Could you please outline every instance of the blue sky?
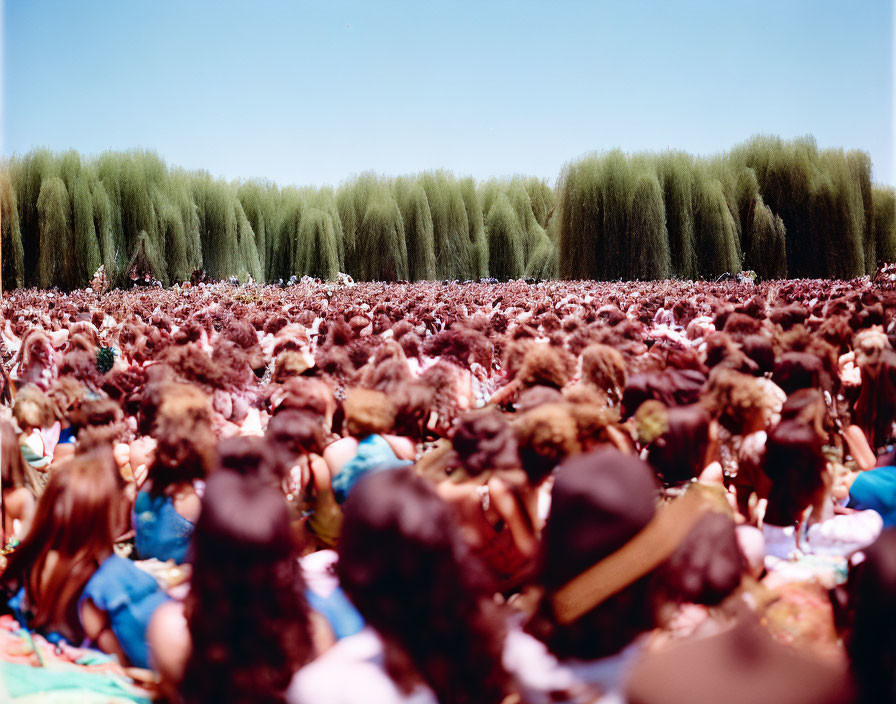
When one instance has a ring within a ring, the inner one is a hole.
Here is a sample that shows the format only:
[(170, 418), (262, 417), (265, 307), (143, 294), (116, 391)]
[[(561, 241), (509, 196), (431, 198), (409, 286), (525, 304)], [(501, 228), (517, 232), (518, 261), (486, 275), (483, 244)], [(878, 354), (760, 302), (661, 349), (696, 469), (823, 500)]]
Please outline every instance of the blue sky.
[(893, 124), (893, 0), (730, 0), (579, 2), (413, 2), (319, 0), (315, 2), (144, 0), (75, 1), (5, 0), (3, 11), (3, 154), (23, 153), (36, 145), (91, 153), (137, 147), (156, 149), (168, 162), (231, 178), (265, 177), (284, 184), (335, 184), (364, 169), (392, 175), (439, 167), (480, 178), (521, 173), (555, 180), (564, 163), (586, 152), (619, 147), (627, 151), (679, 148), (702, 154), (722, 151), (758, 132), (791, 137), (812, 133), (821, 145), (864, 149), (872, 155), (875, 181), (896, 184)]

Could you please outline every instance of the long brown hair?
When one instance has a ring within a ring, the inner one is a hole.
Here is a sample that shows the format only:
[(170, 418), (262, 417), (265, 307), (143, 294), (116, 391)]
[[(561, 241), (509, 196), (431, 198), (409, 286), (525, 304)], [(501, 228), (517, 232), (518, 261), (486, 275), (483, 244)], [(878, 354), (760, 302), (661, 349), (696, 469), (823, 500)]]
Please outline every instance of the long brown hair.
[[(114, 537), (121, 527), (121, 500), (123, 486), (111, 449), (103, 448), (73, 457), (55, 469), (37, 506), (30, 531), (20, 546), (9, 556), (7, 567), (0, 579), (6, 584), (18, 579), (24, 585), (33, 616), (30, 626), (37, 628), (57, 628), (64, 625), (71, 633), (82, 634), (77, 608), (77, 601), (84, 587), (105, 558), (112, 553)], [(56, 554), (56, 562), (47, 570), (50, 553)]]

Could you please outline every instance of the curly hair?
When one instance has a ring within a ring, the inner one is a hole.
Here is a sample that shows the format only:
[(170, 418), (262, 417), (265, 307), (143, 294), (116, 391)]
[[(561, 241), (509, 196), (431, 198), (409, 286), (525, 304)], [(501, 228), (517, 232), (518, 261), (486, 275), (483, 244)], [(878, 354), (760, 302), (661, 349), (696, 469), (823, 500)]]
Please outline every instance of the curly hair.
[(348, 391), (344, 405), (345, 418), (343, 427), (350, 436), (361, 439), (370, 435), (388, 433), (392, 431), (395, 419), (395, 407), (391, 400), (386, 394), (376, 391), (356, 388)]
[(519, 466), (516, 437), (513, 428), (501, 413), (495, 409), (486, 409), (465, 414), (459, 418), (455, 426), (452, 438), (452, 447), (459, 461), (469, 476), (475, 477), (489, 470), (513, 469)]
[(527, 350), (519, 371), (516, 377), (519, 381), (522, 387), (541, 385), (562, 389), (569, 382), (573, 375), (575, 366), (575, 361), (567, 351), (544, 344), (533, 344)]
[(208, 397), (194, 386), (174, 383), (161, 386), (158, 390), (162, 399), (155, 416), (152, 435), (158, 440), (153, 460), (149, 468), (148, 477), (152, 483), (151, 493), (155, 496), (161, 495), (169, 485), (181, 482), (188, 482), (206, 477), (214, 462), (217, 439), (211, 424), (211, 411)]
[(582, 362), (582, 377), (597, 388), (602, 390), (617, 403), (621, 399), (621, 394), (627, 382), (627, 370), (625, 360), (622, 354), (614, 348), (600, 343), (594, 343), (584, 349), (581, 356)]
[(537, 407), (521, 415), (513, 424), (517, 439), (521, 463), (531, 485), (538, 486), (547, 478), (556, 466), (566, 458), (580, 451), (579, 434), (578, 426), (566, 404), (546, 404)]
[(761, 385), (754, 377), (730, 369), (718, 368), (711, 373), (705, 390), (700, 402), (723, 427), (734, 435), (742, 434), (755, 420), (760, 412), (768, 406), (769, 401), (766, 393)]

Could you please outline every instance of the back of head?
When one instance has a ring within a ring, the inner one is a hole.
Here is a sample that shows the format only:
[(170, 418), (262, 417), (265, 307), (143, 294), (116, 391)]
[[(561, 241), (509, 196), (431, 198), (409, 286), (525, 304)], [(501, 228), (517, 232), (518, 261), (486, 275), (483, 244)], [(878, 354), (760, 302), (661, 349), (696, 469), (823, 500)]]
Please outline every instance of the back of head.
[(811, 426), (793, 420), (780, 421), (770, 432), (767, 440), (763, 470), (772, 482), (766, 522), (776, 525), (791, 525), (812, 502), (820, 490), (824, 488), (824, 476), (826, 460), (822, 450), (822, 440)]
[(551, 403), (538, 406), (520, 415), (514, 423), (521, 464), (531, 486), (539, 486), (564, 459), (579, 452), (579, 428), (566, 403)]
[(291, 529), (288, 509), (281, 492), (250, 476), (223, 469), (209, 477), (193, 539), (194, 564), (187, 609), (192, 647), (181, 690), (185, 702), (228, 701), (280, 701), (295, 671), (310, 659), (312, 650), (307, 606), (304, 594), (304, 582), (297, 559), (298, 553)]
[(730, 516), (717, 512), (711, 512), (702, 517), (690, 532), (686, 539), (660, 569), (658, 575), (665, 593), (674, 601), (701, 604), (711, 606), (718, 604), (730, 595), (740, 584), (747, 565), (739, 545), (734, 522)]
[(345, 503), (337, 570), (342, 586), (366, 620), (384, 638), (386, 670), (401, 689), (408, 691), (420, 675), (442, 702), (469, 701), (501, 701), (505, 692), (506, 675), (500, 662), (500, 630), (486, 611), (480, 587), (478, 564), (466, 553), (451, 511), (434, 490), (430, 482), (403, 468), (368, 474), (358, 482)]
[(344, 405), (345, 418), (344, 426), (349, 435), (361, 439), (370, 435), (388, 433), (393, 430), (395, 415), (395, 408), (388, 396), (382, 392), (356, 388), (348, 392)]
[(553, 653), (561, 658), (595, 659), (614, 654), (626, 646), (636, 637), (655, 626), (651, 605), (650, 575), (637, 579), (571, 623), (559, 624), (554, 613), (553, 597), (562, 587), (597, 563), (624, 546), (655, 517), (658, 486), (649, 466), (637, 458), (611, 448), (569, 458), (557, 470), (553, 487), (551, 510), (543, 533), (540, 578), (545, 594), (536, 614), (527, 626), (529, 631), (544, 642)]
[(514, 469), (519, 465), (516, 437), (511, 426), (498, 410), (492, 409), (467, 413), (460, 418), (456, 424), (452, 438), (452, 448), (469, 476), (477, 476), (488, 470)]
[(685, 482), (697, 477), (705, 468), (710, 441), (711, 418), (708, 412), (699, 405), (691, 405), (672, 408), (665, 411), (665, 431), (649, 445), (647, 461), (667, 485)]
[(162, 492), (168, 486), (178, 482), (188, 482), (205, 477), (214, 461), (217, 440), (211, 424), (211, 409), (208, 397), (196, 387), (188, 384), (170, 384), (163, 387), (162, 396), (154, 422), (153, 435), (157, 441), (153, 463), (149, 470), (153, 493)]

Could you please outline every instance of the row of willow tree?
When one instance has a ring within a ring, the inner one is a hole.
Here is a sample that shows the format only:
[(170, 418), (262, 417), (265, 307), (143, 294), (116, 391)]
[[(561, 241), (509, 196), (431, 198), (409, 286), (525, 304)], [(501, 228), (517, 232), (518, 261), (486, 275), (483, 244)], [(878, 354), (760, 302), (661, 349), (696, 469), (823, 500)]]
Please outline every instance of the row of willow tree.
[(758, 136), (723, 155), (702, 159), (680, 152), (627, 155), (619, 151), (588, 155), (565, 166), (554, 189), (541, 179), (520, 177), (479, 182), (440, 171), (390, 179), (365, 172), (336, 188), (282, 187), (267, 181), (225, 181), (200, 172), (168, 167), (154, 152), (110, 152), (88, 159), (74, 151), (58, 154), (42, 149), (5, 160), (0, 168), (0, 218), (3, 288), (30, 286), (71, 289), (85, 286), (101, 264), (114, 285), (125, 285), (131, 272), (149, 273), (166, 284), (187, 280), (195, 269), (205, 269), (209, 277), (275, 281), (295, 275), (333, 279), (340, 270), (360, 280), (410, 280), (499, 278), (651, 279), (713, 277), (750, 268), (763, 277), (851, 277), (873, 272), (879, 261), (896, 261), (896, 192), (872, 185), (870, 157), (862, 151), (820, 150), (812, 138), (789, 141)]

